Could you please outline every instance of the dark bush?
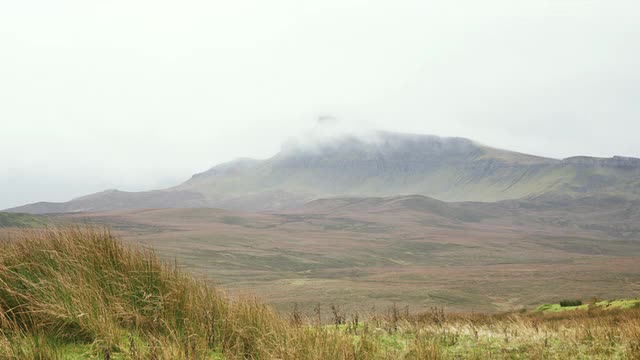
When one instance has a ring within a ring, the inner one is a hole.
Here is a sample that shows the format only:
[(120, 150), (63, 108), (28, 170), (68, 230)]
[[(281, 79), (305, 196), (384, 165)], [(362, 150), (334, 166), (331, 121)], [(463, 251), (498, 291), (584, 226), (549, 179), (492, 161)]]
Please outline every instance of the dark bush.
[(580, 300), (564, 300), (560, 301), (560, 306), (563, 307), (578, 306), (582, 305), (582, 301)]

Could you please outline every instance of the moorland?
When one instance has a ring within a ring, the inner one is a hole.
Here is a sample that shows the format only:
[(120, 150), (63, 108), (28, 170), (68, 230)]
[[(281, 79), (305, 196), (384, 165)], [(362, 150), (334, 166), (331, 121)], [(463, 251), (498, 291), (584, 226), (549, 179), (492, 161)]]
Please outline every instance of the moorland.
[(582, 305), (572, 304), (547, 304), (536, 310), (488, 314), (476, 312), (452, 313), (439, 308), (415, 314), (394, 304), (376, 313), (343, 312), (333, 307), (331, 317), (323, 317), (320, 311), (307, 318), (296, 307), (287, 315), (280, 314), (252, 298), (233, 297), (213, 287), (203, 278), (195, 277), (172, 264), (164, 262), (149, 249), (122, 242), (108, 231), (74, 228), (22, 231), (4, 239), (0, 246), (0, 357), (11, 359), (386, 359), (558, 359), (581, 358), (608, 359), (637, 359), (640, 353), (640, 300), (600, 301)]

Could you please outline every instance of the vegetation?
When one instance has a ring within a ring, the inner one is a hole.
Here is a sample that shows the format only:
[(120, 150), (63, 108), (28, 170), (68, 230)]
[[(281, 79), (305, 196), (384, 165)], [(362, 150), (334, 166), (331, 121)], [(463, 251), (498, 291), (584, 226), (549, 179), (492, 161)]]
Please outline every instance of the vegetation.
[[(630, 284), (640, 283), (640, 272), (632, 271), (640, 261), (640, 248), (634, 239), (640, 238), (640, 212), (627, 211), (637, 205), (630, 203), (616, 203), (605, 209), (589, 206), (572, 207), (568, 210), (520, 205), (517, 212), (508, 210), (507, 205), (479, 203), (447, 206), (443, 211), (427, 212), (433, 200), (412, 196), (387, 199), (338, 199), (318, 201), (312, 209), (289, 213), (246, 213), (209, 209), (165, 209), (102, 213), (83, 213), (55, 216), (56, 220), (109, 227), (124, 238), (152, 246), (160, 257), (204, 274), (234, 292), (251, 292), (281, 311), (289, 312), (295, 302), (303, 309), (312, 309), (319, 301), (327, 313), (331, 304), (339, 305), (348, 312), (366, 313), (372, 306), (382, 309), (394, 302), (409, 305), (412, 310), (444, 305), (450, 311), (477, 311), (500, 312), (522, 307), (533, 308), (552, 299), (589, 297), (612, 298), (630, 298), (638, 295), (638, 290)], [(491, 216), (479, 222), (463, 222), (467, 210)]]
[(43, 226), (50, 223), (50, 219), (44, 216), (33, 215), (29, 214), (16, 213), (0, 212), (0, 228), (7, 227), (17, 227), (22, 228)]
[(75, 357), (188, 359), (215, 358), (222, 354), (234, 358), (341, 358), (356, 350), (350, 339), (335, 332), (322, 329), (295, 330), (272, 310), (250, 299), (230, 299), (201, 281), (189, 276), (176, 267), (164, 264), (150, 250), (132, 246), (126, 246), (106, 231), (68, 229), (26, 232), (22, 239), (11, 239), (2, 244), (3, 251), (0, 255), (0, 325), (0, 357), (15, 358), (42, 358)]
[(627, 299), (605, 300), (599, 300), (595, 299), (589, 304), (582, 304), (582, 302), (576, 302), (577, 305), (567, 305), (563, 306), (562, 302), (557, 304), (545, 304), (538, 307), (536, 311), (549, 313), (552, 312), (558, 312), (576, 310), (606, 310), (621, 309), (640, 308), (640, 299)]
[(288, 318), (250, 298), (233, 298), (175, 267), (163, 262), (151, 250), (122, 242), (106, 230), (66, 229), (29, 230), (0, 243), (0, 359), (289, 359), (354, 359), (541, 358), (640, 358), (640, 311), (638, 307), (606, 309), (595, 307), (582, 311), (552, 313), (520, 312), (498, 314), (448, 313), (437, 307), (423, 314), (411, 315), (407, 309), (394, 305), (381, 314), (373, 310), (370, 314), (346, 313), (336, 306), (329, 306), (332, 316), (324, 319), (320, 304), (308, 315), (296, 305)]
[(581, 300), (563, 300), (559, 303), (561, 307), (571, 307), (583, 305)]

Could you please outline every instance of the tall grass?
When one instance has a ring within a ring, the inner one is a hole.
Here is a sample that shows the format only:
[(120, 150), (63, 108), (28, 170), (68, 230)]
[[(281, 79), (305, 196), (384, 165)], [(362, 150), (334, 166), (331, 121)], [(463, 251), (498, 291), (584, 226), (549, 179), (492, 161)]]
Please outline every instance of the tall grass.
[(233, 298), (173, 265), (162, 262), (150, 249), (123, 243), (106, 230), (67, 228), (27, 231), (0, 243), (0, 359), (60, 359), (64, 358), (131, 359), (337, 359), (558, 358), (640, 358), (640, 309), (574, 311), (556, 314), (518, 313), (492, 315), (480, 314), (450, 314), (436, 308), (424, 314), (411, 315), (394, 304), (386, 314), (344, 314), (334, 307), (334, 318), (330, 325), (321, 323), (319, 307), (307, 319), (303, 309), (295, 308), (290, 317), (284, 317), (252, 298)]
[(44, 351), (53, 359), (59, 349), (81, 349), (85, 356), (110, 357), (114, 354), (123, 354), (130, 358), (201, 359), (221, 354), (234, 358), (288, 358), (292, 359), (349, 358), (357, 349), (349, 339), (332, 332), (314, 329), (296, 331), (274, 311), (252, 299), (233, 299), (175, 267), (163, 263), (151, 250), (123, 243), (106, 230), (68, 228), (23, 232), (20, 237), (3, 241), (0, 248), (0, 357), (26, 358), (37, 357)]

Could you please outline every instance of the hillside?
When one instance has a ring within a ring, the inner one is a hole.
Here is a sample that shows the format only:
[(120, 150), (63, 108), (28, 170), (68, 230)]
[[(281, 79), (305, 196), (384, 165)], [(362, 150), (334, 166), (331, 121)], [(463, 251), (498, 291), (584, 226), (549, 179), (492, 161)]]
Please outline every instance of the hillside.
[(295, 303), (309, 307), (318, 301), (335, 303), (360, 311), (397, 301), (419, 310), (442, 305), (450, 309), (498, 311), (549, 302), (560, 296), (570, 298), (585, 295), (604, 297), (632, 297), (637, 295), (640, 275), (633, 271), (640, 262), (640, 202), (612, 197), (595, 197), (512, 200), (493, 203), (469, 202), (449, 203), (418, 195), (368, 198), (347, 197), (317, 200), (285, 211), (258, 213), (203, 208), (193, 209), (157, 209), (68, 214), (62, 217), (68, 221), (110, 226), (126, 239), (150, 245), (165, 259), (177, 259), (188, 268), (215, 278), (218, 283), (233, 292), (257, 294), (279, 309), (290, 308)]
[(206, 206), (207, 202), (203, 195), (199, 193), (186, 191), (159, 190), (144, 192), (127, 192), (116, 190), (107, 190), (102, 192), (89, 195), (74, 199), (68, 202), (58, 203), (40, 202), (5, 210), (9, 212), (15, 212), (37, 214), (45, 214), (101, 211), (117, 209), (160, 208), (171, 208), (175, 207), (182, 208)]
[(28, 214), (16, 213), (0, 212), (0, 228), (9, 228), (13, 227), (22, 228), (36, 227), (45, 225), (51, 223), (51, 219), (47, 217)]
[(636, 199), (640, 199), (640, 159), (619, 157), (607, 158), (574, 157), (563, 160), (550, 159), (492, 148), (461, 138), (441, 138), (436, 136), (378, 132), (375, 136), (365, 139), (353, 136), (346, 136), (311, 144), (287, 144), (279, 154), (265, 160), (241, 159), (216, 166), (209, 170), (194, 176), (184, 183), (169, 189), (132, 193), (112, 190), (80, 198), (64, 203), (38, 203), (9, 209), (16, 212), (41, 213), (102, 211), (125, 209), (210, 207), (250, 211), (279, 210), (298, 206), (312, 200), (331, 197), (380, 197), (418, 194), (444, 201), (479, 201), (490, 202), (511, 199), (533, 198), (546, 195), (576, 197), (587, 195), (605, 195)]
[[(526, 199), (492, 202), (445, 202), (420, 195), (380, 197), (337, 197), (315, 200), (285, 210), (261, 213), (205, 208), (140, 209), (52, 215), (47, 217), (9, 213), (0, 214), (13, 219), (11, 227), (29, 220), (31, 225), (38, 226), (34, 219), (60, 224), (71, 223), (110, 227), (127, 240), (152, 245), (164, 259), (179, 259), (189, 269), (214, 277), (219, 284), (235, 293), (251, 292), (264, 297), (265, 301), (281, 309), (289, 307), (294, 303), (309, 306), (319, 300), (357, 307), (362, 310), (396, 301), (421, 309), (444, 305), (451, 309), (498, 311), (552, 301), (558, 295), (573, 297), (588, 294), (595, 296), (631, 297), (637, 295), (639, 276), (632, 271), (640, 262), (640, 200), (604, 195), (578, 197), (549, 195)], [(0, 229), (0, 234), (15, 231)]]

